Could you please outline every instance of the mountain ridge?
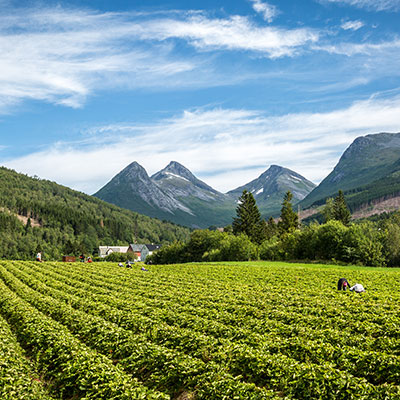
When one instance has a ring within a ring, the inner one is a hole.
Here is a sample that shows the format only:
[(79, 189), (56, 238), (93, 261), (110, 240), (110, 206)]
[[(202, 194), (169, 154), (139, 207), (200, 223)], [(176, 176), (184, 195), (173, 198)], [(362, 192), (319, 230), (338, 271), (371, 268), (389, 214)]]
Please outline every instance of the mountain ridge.
[[(367, 202), (386, 195), (394, 194), (397, 189), (392, 191), (400, 181), (395, 175), (400, 169), (400, 133), (384, 133), (373, 134), (357, 137), (344, 152), (332, 171), (313, 191), (309, 193), (307, 197), (299, 203), (302, 208), (307, 208), (320, 205), (324, 203), (327, 197), (332, 197), (336, 195), (338, 190), (342, 190), (345, 194), (353, 209), (361, 205), (363, 201)], [(362, 196), (360, 192), (364, 192)]]
[[(295, 200), (301, 200), (315, 185), (294, 171), (276, 165), (272, 165), (256, 179), (249, 183), (224, 194), (216, 190), (199, 179), (189, 170), (177, 161), (171, 161), (166, 167), (149, 177), (143, 168), (136, 161), (130, 164), (136, 167), (127, 174), (127, 167), (114, 177), (94, 195), (104, 200), (138, 212), (144, 212), (153, 217), (169, 219), (173, 222), (193, 227), (224, 226), (231, 223), (237, 206), (236, 201), (245, 189), (254, 193), (261, 212), (267, 217), (274, 213), (279, 213), (284, 194), (289, 190), (293, 191)], [(256, 193), (252, 186), (262, 185), (262, 192)], [(167, 202), (170, 208), (166, 209), (160, 205)], [(136, 178), (135, 174), (136, 168), (140, 172)], [(125, 193), (124, 199), (119, 195)], [(143, 189), (143, 183), (148, 186)], [(151, 199), (147, 193), (151, 193)]]

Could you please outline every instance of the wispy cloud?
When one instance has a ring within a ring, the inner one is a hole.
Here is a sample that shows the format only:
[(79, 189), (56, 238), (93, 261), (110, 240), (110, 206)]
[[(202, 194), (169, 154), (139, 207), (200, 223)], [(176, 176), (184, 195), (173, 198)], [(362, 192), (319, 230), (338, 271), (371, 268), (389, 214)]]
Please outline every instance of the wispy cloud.
[(225, 19), (210, 19), (201, 15), (196, 15), (180, 21), (169, 19), (151, 21), (141, 28), (139, 35), (142, 39), (163, 40), (174, 38), (184, 39), (199, 50), (208, 51), (219, 49), (249, 51), (260, 53), (267, 57), (274, 58), (295, 55), (304, 46), (317, 41), (319, 37), (318, 31), (306, 28), (294, 29), (281, 29), (268, 26), (264, 27), (257, 26), (246, 17), (240, 16), (235, 16)]
[(325, 3), (333, 3), (344, 4), (354, 6), (360, 8), (364, 8), (368, 10), (383, 11), (398, 11), (400, 8), (400, 0), (319, 0), (320, 2)]
[(258, 13), (262, 15), (264, 19), (265, 20), (270, 23), (273, 21), (276, 16), (280, 13), (277, 7), (266, 2), (262, 2), (261, 0), (251, 0), (253, 4), (253, 9)]
[[(0, 23), (0, 112), (24, 99), (42, 100), (72, 107), (80, 107), (96, 89), (128, 85), (132, 88), (149, 86), (156, 87), (162, 82), (162, 86), (185, 86), (199, 81), (199, 75), (212, 75), (212, 67), (203, 68), (207, 58), (201, 53), (215, 51), (246, 51), (259, 53), (266, 57), (274, 58), (296, 55), (304, 47), (318, 40), (318, 33), (309, 29), (282, 29), (258, 26), (245, 17), (235, 16), (223, 19), (210, 18), (199, 12), (178, 12), (161, 14), (103, 13), (87, 10), (59, 8), (24, 9), (17, 12), (3, 10)], [(175, 45), (180, 39), (185, 41), (198, 53), (188, 56), (178, 53)]]
[(358, 30), (364, 26), (364, 24), (362, 21), (356, 20), (354, 21), (347, 21), (342, 23), (341, 28), (345, 30), (349, 30), (356, 31)]
[(84, 138), (85, 146), (82, 150), (82, 143), (59, 143), (43, 151), (8, 161), (6, 165), (19, 171), (47, 178), (89, 193), (95, 192), (124, 167), (134, 160), (139, 161), (151, 174), (162, 168), (171, 160), (177, 160), (189, 168), (199, 177), (221, 191), (233, 189), (255, 178), (271, 164), (278, 164), (291, 168), (316, 182), (324, 178), (333, 168), (342, 152), (357, 136), (384, 131), (399, 132), (400, 96), (387, 99), (373, 98), (355, 103), (347, 108), (324, 113), (301, 113), (270, 117), (259, 111), (227, 109), (189, 110), (178, 116), (149, 125), (127, 124), (117, 124), (95, 127)]
[(73, 107), (80, 107), (89, 94), (99, 87), (110, 87), (132, 81), (134, 86), (145, 86), (168, 76), (178, 75), (196, 68), (191, 62), (177, 59), (170, 60), (165, 49), (148, 49), (138, 46), (127, 46), (131, 32), (130, 24), (123, 15), (108, 13), (103, 14), (87, 11), (57, 9), (31, 9), (2, 16), (0, 27), (0, 111), (25, 99), (43, 100)]
[(393, 56), (396, 61), (396, 68), (398, 68), (398, 58), (397, 53), (400, 46), (400, 39), (396, 39), (389, 41), (385, 41), (378, 43), (372, 43), (368, 42), (364, 43), (347, 43), (345, 42), (337, 44), (315, 45), (314, 48), (316, 50), (321, 50), (326, 51), (332, 54), (336, 54), (345, 55), (349, 57), (357, 55), (364, 55), (377, 57), (386, 54), (391, 58), (393, 64)]

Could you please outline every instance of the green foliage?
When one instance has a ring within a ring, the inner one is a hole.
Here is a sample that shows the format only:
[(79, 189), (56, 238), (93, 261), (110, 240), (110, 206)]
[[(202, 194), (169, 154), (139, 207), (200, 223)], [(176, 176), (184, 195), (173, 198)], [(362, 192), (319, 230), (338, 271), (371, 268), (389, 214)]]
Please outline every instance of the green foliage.
[[(125, 210), (104, 202), (100, 200), (49, 181), (32, 178), (2, 167), (0, 171), (0, 240), (2, 244), (0, 248), (0, 258), (17, 259), (33, 259), (39, 246), (42, 250), (44, 259), (60, 260), (62, 255), (78, 255), (82, 252), (89, 254), (95, 253), (100, 245), (114, 245), (132, 243), (135, 238), (138, 242), (167, 244), (179, 240), (186, 240), (189, 236), (189, 229), (175, 225), (171, 223), (163, 222)], [(18, 219), (17, 215), (28, 219), (26, 225)]]
[(382, 231), (384, 236), (383, 245), (385, 257), (389, 266), (400, 266), (400, 225), (393, 220), (396, 218), (392, 218), (385, 222)]
[(293, 198), (292, 192), (288, 191), (285, 195), (282, 205), (280, 219), (278, 223), (278, 227), (281, 234), (288, 233), (292, 232), (297, 229), (298, 225), (298, 215), (295, 211), (294, 213), (291, 202)]
[(203, 257), (202, 256), (203, 261), (243, 261), (254, 260), (258, 259), (258, 247), (252, 242), (250, 240), (246, 235), (242, 234), (240, 235), (224, 235), (224, 238), (218, 247), (211, 248), (211, 250), (204, 252)]
[(39, 375), (35, 368), (34, 364), (28, 359), (26, 354), (20, 346), (10, 327), (4, 319), (0, 316), (0, 397), (4, 400), (15, 400), (19, 399), (30, 400), (51, 400), (50, 395), (46, 393), (46, 389), (39, 379)]
[(244, 190), (238, 201), (238, 205), (236, 211), (237, 217), (233, 221), (232, 226), (234, 235), (242, 234), (246, 234), (252, 242), (260, 244), (265, 238), (265, 232), (264, 223), (261, 217), (261, 215), (257, 207), (254, 197), (251, 193)]
[(377, 230), (371, 223), (366, 222), (358, 225), (354, 224), (349, 227), (343, 238), (344, 253), (341, 258), (346, 261), (349, 260), (354, 263), (372, 266), (385, 266), (386, 262), (384, 254), (384, 246), (383, 244), (384, 234)]
[(332, 218), (343, 223), (344, 225), (348, 225), (351, 219), (351, 214), (347, 206), (344, 196), (343, 191), (339, 190), (337, 197), (334, 199), (332, 213)]
[(325, 222), (327, 222), (333, 219), (334, 219), (334, 199), (330, 197), (326, 199), (326, 202), (324, 207), (321, 213), (322, 213), (324, 221)]
[(276, 235), (277, 235), (278, 231), (278, 227), (273, 217), (270, 217), (266, 223), (265, 221), (264, 229), (265, 233), (265, 237), (266, 239), (270, 239)]
[(164, 246), (157, 251), (150, 255), (146, 257), (146, 264), (163, 264), (182, 263), (188, 261), (186, 251), (187, 245), (181, 242), (175, 242), (168, 246)]
[(121, 262), (132, 261), (136, 259), (137, 259), (137, 255), (135, 253), (131, 252), (124, 253), (112, 252), (104, 258), (104, 261), (113, 262)]
[(274, 261), (281, 260), (280, 245), (280, 239), (276, 236), (263, 242), (260, 246), (259, 252), (261, 261), (262, 260), (269, 260)]
[[(115, 263), (73, 264), (0, 261), (0, 313), (7, 322), (3, 332), (0, 318), (1, 360), (1, 383), (7, 382), (1, 396), (6, 400), (47, 399), (46, 395), (30, 396), (30, 386), (35, 384), (37, 376), (50, 387), (52, 398), (79, 399), (153, 400), (187, 398), (224, 400), (335, 399), (347, 400), (364, 399), (399, 399), (398, 378), (399, 364), (398, 343), (399, 307), (398, 270), (257, 262), (152, 266), (148, 272), (118, 268)], [(337, 279), (345, 274), (349, 282), (362, 282), (368, 291), (360, 295), (336, 290)], [(8, 380), (13, 370), (16, 376)], [(29, 362), (22, 354), (29, 354)]]
[(189, 241), (184, 244), (178, 242), (168, 246), (163, 247), (152, 255), (150, 259), (146, 259), (146, 263), (159, 264), (166, 264), (188, 262), (211, 261), (241, 261), (258, 259), (258, 247), (244, 234), (235, 235), (225, 232), (202, 230), (197, 230), (192, 233)]

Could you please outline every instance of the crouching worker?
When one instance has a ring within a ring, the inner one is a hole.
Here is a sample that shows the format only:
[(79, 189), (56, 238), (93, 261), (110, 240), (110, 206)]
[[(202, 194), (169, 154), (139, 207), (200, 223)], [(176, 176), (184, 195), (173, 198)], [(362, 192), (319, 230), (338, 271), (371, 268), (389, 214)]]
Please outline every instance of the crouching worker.
[(349, 282), (344, 278), (340, 278), (338, 282), (338, 290), (344, 290), (344, 291), (348, 289), (350, 286)]
[(357, 293), (361, 293), (366, 291), (367, 290), (363, 287), (364, 286), (358, 283), (357, 283), (352, 287), (351, 286), (350, 291), (353, 291)]

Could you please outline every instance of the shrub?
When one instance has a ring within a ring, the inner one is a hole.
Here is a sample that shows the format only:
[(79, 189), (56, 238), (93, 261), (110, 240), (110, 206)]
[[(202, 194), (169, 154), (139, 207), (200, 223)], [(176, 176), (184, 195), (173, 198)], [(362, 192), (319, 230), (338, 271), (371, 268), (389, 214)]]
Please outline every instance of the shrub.
[(104, 261), (115, 262), (124, 262), (133, 260), (138, 258), (137, 257), (136, 254), (132, 253), (134, 252), (121, 253), (115, 252), (110, 253), (112, 254), (107, 255), (104, 259)]

